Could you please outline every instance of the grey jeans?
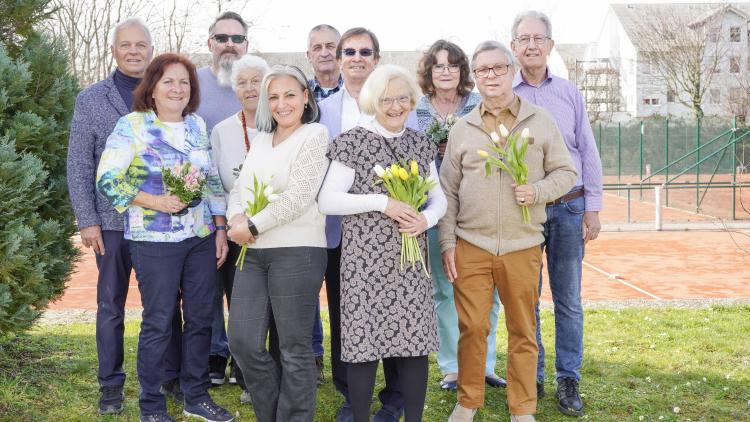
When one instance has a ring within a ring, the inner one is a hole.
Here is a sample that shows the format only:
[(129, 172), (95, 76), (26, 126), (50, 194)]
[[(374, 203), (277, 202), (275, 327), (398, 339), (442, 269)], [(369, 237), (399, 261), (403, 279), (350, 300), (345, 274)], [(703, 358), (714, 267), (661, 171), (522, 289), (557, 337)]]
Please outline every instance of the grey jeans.
[[(238, 268), (235, 277), (228, 323), (229, 349), (239, 365), (252, 398), (253, 406), (258, 422), (310, 422), (314, 420), (316, 400), (316, 380), (317, 374), (313, 352), (310, 346), (315, 314), (327, 260), (326, 248), (306, 247), (251, 249), (247, 251), (242, 272)], [(280, 369), (266, 349), (266, 342), (271, 314), (278, 330), (281, 365)]]

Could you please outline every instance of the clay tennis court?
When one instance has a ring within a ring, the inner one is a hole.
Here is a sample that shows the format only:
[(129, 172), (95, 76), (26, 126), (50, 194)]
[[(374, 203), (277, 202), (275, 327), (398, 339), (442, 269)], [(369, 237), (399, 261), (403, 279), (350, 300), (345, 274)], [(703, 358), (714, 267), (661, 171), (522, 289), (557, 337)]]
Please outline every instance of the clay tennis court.
[[(647, 194), (641, 202), (636, 191), (631, 194), (630, 210), (631, 224), (626, 224), (628, 202), (625, 194), (606, 193), (602, 215), (603, 231), (598, 239), (587, 245), (583, 271), (583, 297), (585, 301), (604, 301), (641, 300), (660, 301), (711, 298), (750, 298), (750, 216), (739, 207), (737, 221), (725, 228), (721, 221), (711, 216), (673, 208), (662, 208), (665, 231), (650, 231), (653, 226), (655, 209)], [(89, 249), (84, 249), (84, 253), (62, 299), (50, 305), (53, 310), (71, 309), (96, 310), (96, 267), (93, 254)], [(131, 309), (140, 309), (140, 299), (136, 281), (133, 275), (126, 306)], [(710, 192), (717, 198), (712, 198), (706, 205), (715, 206), (728, 194), (728, 192)], [(546, 281), (542, 296), (542, 302), (552, 301)], [(750, 204), (750, 189), (742, 201)], [(321, 292), (321, 299), (325, 303), (325, 292)], [(671, 199), (683, 194), (672, 194)]]

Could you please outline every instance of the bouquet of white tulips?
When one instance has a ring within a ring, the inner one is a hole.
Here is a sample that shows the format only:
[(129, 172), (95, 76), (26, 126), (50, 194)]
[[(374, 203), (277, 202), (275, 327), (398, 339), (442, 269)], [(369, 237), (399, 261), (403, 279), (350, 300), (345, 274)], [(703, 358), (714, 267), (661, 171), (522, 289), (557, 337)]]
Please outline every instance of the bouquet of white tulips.
[[(276, 192), (270, 184), (272, 177), (266, 177), (261, 180), (254, 173), (253, 178), (254, 179), (252, 188), (248, 187), (247, 189), (253, 194), (248, 200), (244, 212), (249, 218), (257, 214), (261, 211), (269, 204), (279, 199), (279, 192)], [(235, 265), (242, 271), (244, 260), (248, 247), (247, 245), (243, 245)]]
[[(404, 163), (400, 165), (395, 163), (386, 168), (376, 164), (374, 171), (379, 179), (375, 183), (383, 183), (390, 196), (411, 206), (417, 211), (427, 202), (427, 194), (436, 184), (435, 180), (430, 180), (419, 174), (418, 164), (414, 159), (408, 164)], [(414, 269), (417, 262), (421, 262), (425, 274), (429, 276), (417, 238), (402, 232), (401, 239), (401, 249), (400, 270), (403, 271), (404, 263), (410, 263)]]
[[(500, 124), (499, 129), (500, 135), (493, 131), (490, 135), (492, 142), (489, 146), (490, 150), (496, 153), (497, 156), (492, 155), (488, 152), (480, 149), (476, 152), (486, 159), (485, 164), (485, 172), (488, 177), (491, 173), (492, 167), (496, 167), (509, 174), (514, 181), (519, 186), (528, 183), (528, 166), (525, 161), (525, 157), (529, 142), (529, 128), (524, 128), (520, 134), (517, 132), (510, 134), (508, 130), (504, 125)], [(530, 224), (530, 215), (527, 204), (522, 204), (522, 210), (523, 220), (525, 224)]]

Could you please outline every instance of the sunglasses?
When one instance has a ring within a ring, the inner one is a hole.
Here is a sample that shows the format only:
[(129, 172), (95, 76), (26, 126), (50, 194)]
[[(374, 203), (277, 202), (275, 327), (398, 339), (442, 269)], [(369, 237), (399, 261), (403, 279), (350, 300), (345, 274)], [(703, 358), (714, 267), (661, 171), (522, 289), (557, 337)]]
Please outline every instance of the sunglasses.
[(246, 35), (233, 35), (221, 34), (217, 34), (212, 37), (217, 43), (223, 44), (227, 43), (230, 39), (235, 44), (239, 44), (243, 43), (246, 39)]
[(373, 55), (374, 54), (374, 50), (373, 49), (365, 48), (357, 50), (358, 49), (350, 48), (346, 48), (342, 49), (342, 51), (345, 56), (347, 56), (351, 57), (355, 56), (358, 52), (361, 57), (369, 57)]

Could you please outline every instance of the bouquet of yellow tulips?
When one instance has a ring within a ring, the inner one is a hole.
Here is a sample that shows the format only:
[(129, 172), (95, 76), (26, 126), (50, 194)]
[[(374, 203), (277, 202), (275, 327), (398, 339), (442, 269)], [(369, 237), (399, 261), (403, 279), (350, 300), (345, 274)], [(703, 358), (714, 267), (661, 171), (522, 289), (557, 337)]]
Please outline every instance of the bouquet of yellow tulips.
[[(375, 183), (382, 183), (390, 196), (411, 206), (417, 211), (427, 202), (427, 194), (436, 184), (435, 180), (430, 180), (419, 174), (418, 163), (412, 159), (409, 164), (405, 163), (400, 164), (395, 163), (386, 168), (376, 164), (374, 171), (379, 179)], [(415, 269), (417, 261), (421, 263), (425, 274), (429, 276), (417, 238), (402, 232), (401, 239), (401, 251), (400, 268), (403, 272), (404, 263), (409, 263)]]
[[(271, 182), (271, 177), (266, 177), (261, 180), (260, 181), (255, 173), (253, 176), (254, 180), (252, 188), (248, 187), (247, 189), (253, 194), (248, 200), (244, 211), (247, 216), (251, 217), (257, 214), (265, 208), (269, 204), (279, 199), (279, 195), (270, 184)], [(247, 245), (243, 245), (235, 265), (242, 271), (245, 257), (248, 247)]]
[[(517, 132), (510, 134), (508, 130), (504, 125), (500, 124), (499, 128), (500, 136), (495, 131), (490, 134), (492, 141), (489, 146), (490, 150), (496, 153), (497, 156), (490, 155), (490, 153), (484, 150), (478, 150), (477, 153), (486, 159), (485, 164), (485, 172), (488, 177), (492, 171), (492, 167), (496, 167), (509, 174), (517, 185), (525, 185), (528, 181), (528, 166), (525, 161), (525, 157), (529, 142), (529, 132), (528, 128), (524, 128), (520, 134)], [(524, 224), (530, 224), (530, 215), (527, 204), (521, 205)]]

